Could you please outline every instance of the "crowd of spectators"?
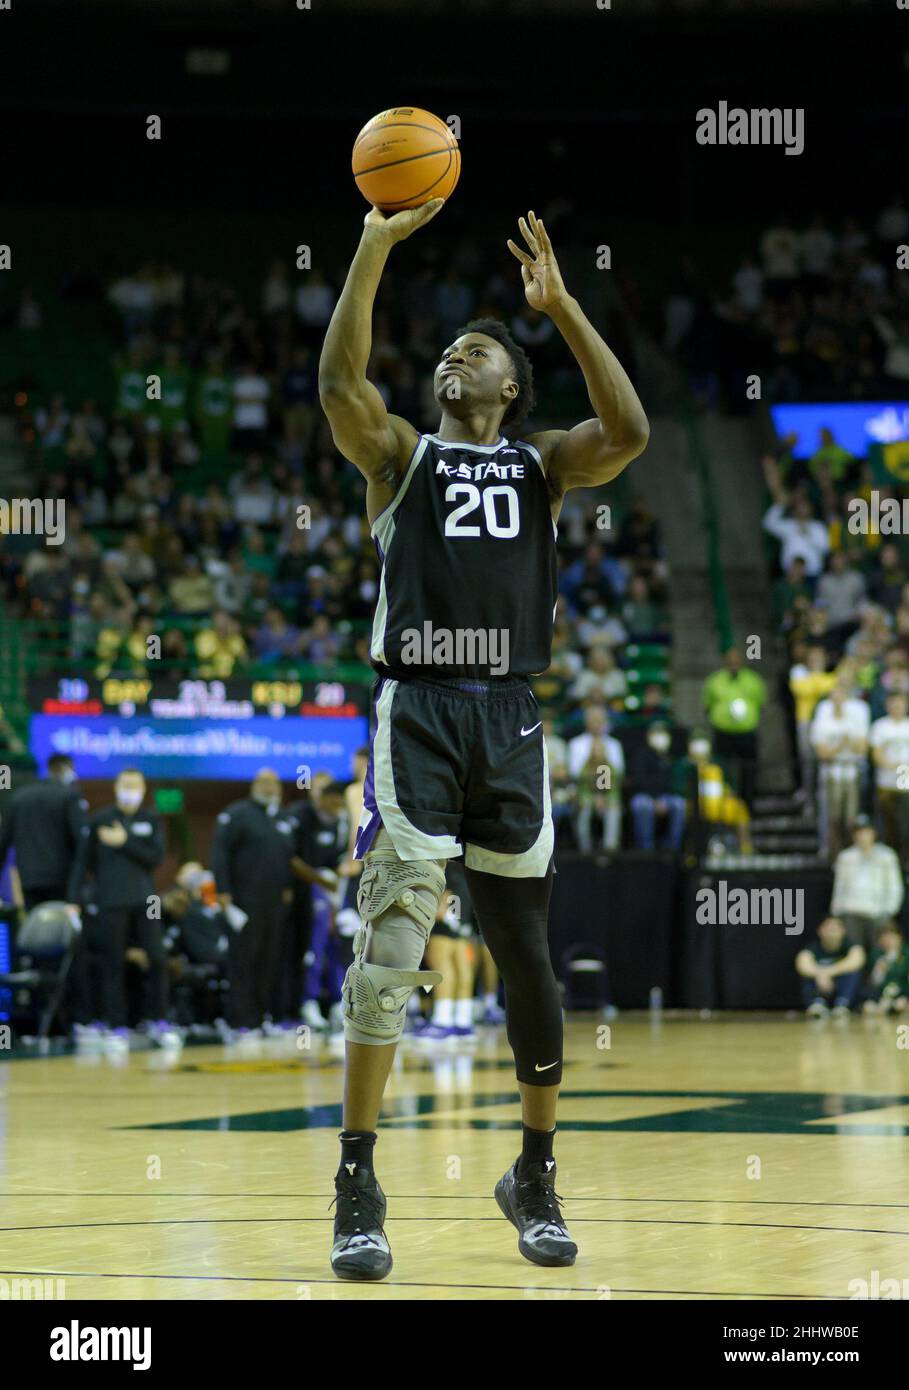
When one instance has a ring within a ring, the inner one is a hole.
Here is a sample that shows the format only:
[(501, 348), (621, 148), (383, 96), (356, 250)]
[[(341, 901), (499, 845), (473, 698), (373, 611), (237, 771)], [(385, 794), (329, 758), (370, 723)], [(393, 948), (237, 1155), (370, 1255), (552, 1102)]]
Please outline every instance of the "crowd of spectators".
[(788, 696), (794, 748), (806, 810), (818, 809), (822, 846), (832, 859), (847, 842), (857, 814), (872, 813), (886, 842), (905, 859), (909, 851), (909, 541), (905, 535), (882, 535), (876, 525), (853, 525), (856, 501), (868, 502), (875, 486), (867, 462), (850, 457), (825, 430), (818, 451), (808, 459), (795, 457), (796, 439), (783, 440), (779, 457), (765, 456), (763, 466), (771, 503), (764, 517), (765, 531), (779, 543), (773, 612), (788, 648)]
[(797, 224), (782, 213), (742, 255), (727, 284), (720, 285), (689, 256), (682, 259), (664, 309), (663, 345), (686, 365), (698, 396), (706, 403), (746, 410), (745, 376), (760, 373), (764, 401), (835, 400), (904, 397), (909, 383), (909, 286), (900, 266), (899, 248), (909, 244), (909, 210), (903, 197), (894, 197), (877, 217), (847, 217), (836, 223), (818, 215)]
[(859, 1005), (868, 1013), (901, 1013), (909, 1007), (909, 948), (896, 920), (906, 895), (902, 862), (892, 847), (879, 842), (870, 816), (859, 814), (851, 826), (851, 842), (836, 856), (830, 915), (821, 922), (815, 938), (799, 952), (794, 963), (802, 981), (803, 1002), (810, 1017), (847, 1016)]
[[(64, 294), (91, 304), (110, 340), (111, 378), (94, 398), (77, 400), (63, 390), (24, 393), (19, 424), (44, 499), (66, 501), (65, 539), (60, 546), (15, 547), (0, 537), (2, 581), (8, 604), (32, 625), (60, 671), (99, 679), (112, 674), (227, 679), (251, 675), (334, 672), (345, 663), (347, 678), (369, 680), (368, 634), (377, 597), (379, 569), (365, 514), (365, 483), (337, 453), (317, 400), (317, 355), (340, 287), (336, 276), (270, 265), (259, 286), (258, 304), (246, 304), (232, 286), (164, 264), (101, 279), (82, 268)], [(678, 777), (655, 776), (645, 731), (654, 720), (670, 725), (673, 716), (665, 653), (668, 642), (667, 575), (658, 526), (648, 504), (639, 496), (613, 506), (613, 528), (603, 531), (592, 493), (569, 493), (559, 524), (560, 596), (551, 667), (533, 683), (555, 737), (574, 744), (571, 767), (553, 758), (553, 784), (569, 839), (582, 846), (655, 842), (645, 798), (652, 796), (672, 821), (668, 847), (679, 847)], [(369, 371), (390, 410), (436, 429), (438, 409), (431, 394), (432, 371), (440, 348), (475, 314), (500, 314), (529, 353), (545, 400), (547, 389), (578, 372), (549, 318), (527, 307), (519, 277), (507, 263), (487, 262), (469, 239), (451, 263), (441, 264), (430, 247), (400, 281), (392, 267), (379, 288)], [(590, 770), (601, 766), (601, 738), (582, 761), (575, 740), (592, 732), (612, 739), (621, 756), (612, 760), (610, 804), (588, 783)], [(23, 334), (47, 324), (56, 311), (50, 296), (24, 298), (18, 326)]]

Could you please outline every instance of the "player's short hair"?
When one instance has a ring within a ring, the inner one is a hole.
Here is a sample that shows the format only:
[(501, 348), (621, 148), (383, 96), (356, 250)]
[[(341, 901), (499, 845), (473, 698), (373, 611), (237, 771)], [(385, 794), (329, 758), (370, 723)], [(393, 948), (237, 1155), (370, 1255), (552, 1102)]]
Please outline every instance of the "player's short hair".
[(73, 760), (71, 756), (65, 754), (55, 753), (48, 760), (47, 766), (50, 773), (57, 773), (68, 767), (73, 766)]
[(510, 403), (503, 417), (502, 426), (503, 433), (512, 438), (517, 437), (526, 419), (532, 411), (535, 404), (535, 396), (532, 365), (525, 351), (514, 339), (505, 323), (493, 317), (485, 317), (470, 321), (453, 336), (457, 338), (469, 333), (481, 333), (496, 340), (508, 353), (519, 390), (517, 397)]

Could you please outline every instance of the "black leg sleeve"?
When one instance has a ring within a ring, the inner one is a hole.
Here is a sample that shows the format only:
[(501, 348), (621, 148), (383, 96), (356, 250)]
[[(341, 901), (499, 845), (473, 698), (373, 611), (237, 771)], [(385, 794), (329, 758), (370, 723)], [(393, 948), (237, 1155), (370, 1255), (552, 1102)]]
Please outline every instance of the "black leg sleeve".
[(502, 977), (505, 994), (507, 1036), (514, 1055), (518, 1082), (546, 1087), (561, 1082), (563, 1039), (561, 1000), (548, 949), (548, 918), (553, 872), (551, 863), (545, 878), (506, 878), (467, 868), (466, 873), (472, 902), (482, 934)]

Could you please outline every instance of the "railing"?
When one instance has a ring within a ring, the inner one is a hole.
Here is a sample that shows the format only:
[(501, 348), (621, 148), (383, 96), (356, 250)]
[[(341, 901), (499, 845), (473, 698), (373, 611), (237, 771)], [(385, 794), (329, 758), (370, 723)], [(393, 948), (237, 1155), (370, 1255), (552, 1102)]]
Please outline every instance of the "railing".
[(21, 624), (0, 608), (0, 702), (6, 718), (20, 736), (24, 737), (27, 730), (28, 712), (25, 696), (25, 657), (22, 638)]
[(649, 409), (654, 413), (663, 413), (676, 419), (685, 429), (687, 464), (698, 480), (702, 515), (707, 539), (707, 569), (717, 634), (721, 651), (725, 651), (734, 641), (730, 602), (720, 559), (719, 522), (717, 503), (706, 452), (698, 422), (697, 409), (687, 378), (679, 365), (669, 358), (652, 339), (639, 335), (636, 341), (639, 357), (639, 368), (645, 377), (645, 392)]
[(683, 404), (689, 464), (698, 477), (701, 497), (702, 512), (707, 538), (708, 575), (714, 610), (714, 616), (721, 652), (725, 652), (735, 642), (728, 591), (720, 559), (719, 524), (716, 496), (700, 431), (692, 402), (688, 400)]

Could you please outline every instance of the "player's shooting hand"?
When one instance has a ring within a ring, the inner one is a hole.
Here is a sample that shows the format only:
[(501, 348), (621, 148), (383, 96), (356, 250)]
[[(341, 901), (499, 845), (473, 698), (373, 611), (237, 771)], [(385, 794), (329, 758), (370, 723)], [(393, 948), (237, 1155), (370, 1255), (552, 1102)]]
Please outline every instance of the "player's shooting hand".
[(402, 241), (434, 217), (444, 205), (445, 199), (437, 198), (430, 201), (417, 208), (404, 210), (387, 216), (377, 208), (373, 207), (364, 220), (365, 227), (389, 239), (392, 244)]
[(507, 245), (521, 264), (521, 271), (527, 302), (533, 309), (549, 314), (567, 298), (567, 292), (547, 233), (541, 221), (530, 211), (527, 219), (520, 217), (518, 225), (531, 254), (522, 249), (509, 239)]

